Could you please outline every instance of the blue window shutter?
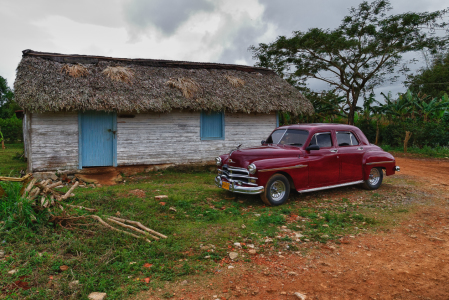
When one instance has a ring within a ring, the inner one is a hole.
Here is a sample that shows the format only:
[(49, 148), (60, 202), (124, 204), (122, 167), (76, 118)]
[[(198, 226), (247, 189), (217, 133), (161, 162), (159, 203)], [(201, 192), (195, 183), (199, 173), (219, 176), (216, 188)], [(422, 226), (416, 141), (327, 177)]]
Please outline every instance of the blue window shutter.
[(224, 135), (225, 130), (224, 113), (222, 112), (207, 112), (201, 111), (201, 117), (200, 122), (201, 140), (225, 140), (225, 133)]
[(276, 112), (276, 128), (279, 127), (279, 112)]

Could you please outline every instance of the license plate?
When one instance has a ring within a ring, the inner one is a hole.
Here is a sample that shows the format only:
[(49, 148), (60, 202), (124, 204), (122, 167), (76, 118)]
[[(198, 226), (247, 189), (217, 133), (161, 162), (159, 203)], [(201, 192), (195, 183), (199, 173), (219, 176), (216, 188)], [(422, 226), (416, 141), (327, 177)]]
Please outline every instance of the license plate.
[(230, 183), (228, 182), (222, 182), (222, 188), (228, 190), (230, 189)]

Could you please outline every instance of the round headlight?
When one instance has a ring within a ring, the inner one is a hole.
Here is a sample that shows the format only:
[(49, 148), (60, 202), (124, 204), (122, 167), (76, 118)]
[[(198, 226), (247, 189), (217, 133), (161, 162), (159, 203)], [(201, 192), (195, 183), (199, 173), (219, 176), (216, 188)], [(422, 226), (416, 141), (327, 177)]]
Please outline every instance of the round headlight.
[(217, 166), (221, 166), (222, 162), (222, 161), (221, 157), (216, 157), (215, 160)]
[(247, 167), (250, 174), (255, 174), (257, 169), (255, 165), (253, 164), (249, 164), (251, 165), (247, 165), (249, 166)]

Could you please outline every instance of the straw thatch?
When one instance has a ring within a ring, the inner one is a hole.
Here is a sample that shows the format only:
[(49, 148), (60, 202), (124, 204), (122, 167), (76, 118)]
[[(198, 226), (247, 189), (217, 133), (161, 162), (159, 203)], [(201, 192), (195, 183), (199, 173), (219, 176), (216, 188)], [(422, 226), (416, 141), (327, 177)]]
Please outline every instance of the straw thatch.
[(226, 75), (225, 78), (230, 82), (232, 86), (237, 87), (242, 86), (246, 83), (243, 80), (237, 77), (232, 76), (228, 75)]
[(128, 83), (130, 84), (132, 79), (134, 75), (133, 71), (128, 67), (114, 66), (109, 66), (104, 70), (103, 69), (102, 73), (112, 80)]
[[(245, 66), (207, 63), (199, 63), (142, 59), (123, 59), (104, 57), (43, 53), (26, 50), (18, 67), (15, 85), (15, 99), (25, 109), (31, 112), (38, 112), (72, 110), (96, 110), (126, 112), (166, 112), (176, 109), (219, 111), (255, 113), (267, 113), (277, 111), (290, 112), (294, 114), (309, 114), (313, 112), (312, 104), (296, 89), (269, 69)], [(127, 77), (130, 81), (112, 80), (103, 74), (103, 71), (111, 67), (126, 67), (132, 70), (132, 77)], [(73, 77), (66, 73), (60, 73), (65, 64), (82, 64), (87, 68), (88, 74), (80, 77)], [(227, 77), (240, 79), (245, 84), (237, 87)]]
[(82, 77), (88, 75), (88, 69), (84, 66), (80, 64), (70, 65), (72, 64), (66, 64), (61, 68), (61, 72), (65, 72), (68, 75), (72, 77)]
[(173, 88), (177, 88), (182, 91), (183, 96), (189, 99), (193, 98), (196, 92), (200, 91), (200, 87), (198, 83), (193, 80), (188, 78), (183, 77), (181, 78), (170, 78), (170, 79), (166, 84), (171, 87)]

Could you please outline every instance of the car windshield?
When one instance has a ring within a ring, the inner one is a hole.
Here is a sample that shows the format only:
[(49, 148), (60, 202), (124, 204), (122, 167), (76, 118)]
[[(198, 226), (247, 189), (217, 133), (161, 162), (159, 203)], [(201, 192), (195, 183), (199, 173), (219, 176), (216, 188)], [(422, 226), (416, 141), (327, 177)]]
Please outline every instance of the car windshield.
[(294, 146), (302, 146), (305, 142), (308, 136), (308, 131), (303, 130), (285, 129), (281, 129), (274, 131), (271, 135), (267, 140), (266, 143), (271, 144), (291, 145)]

